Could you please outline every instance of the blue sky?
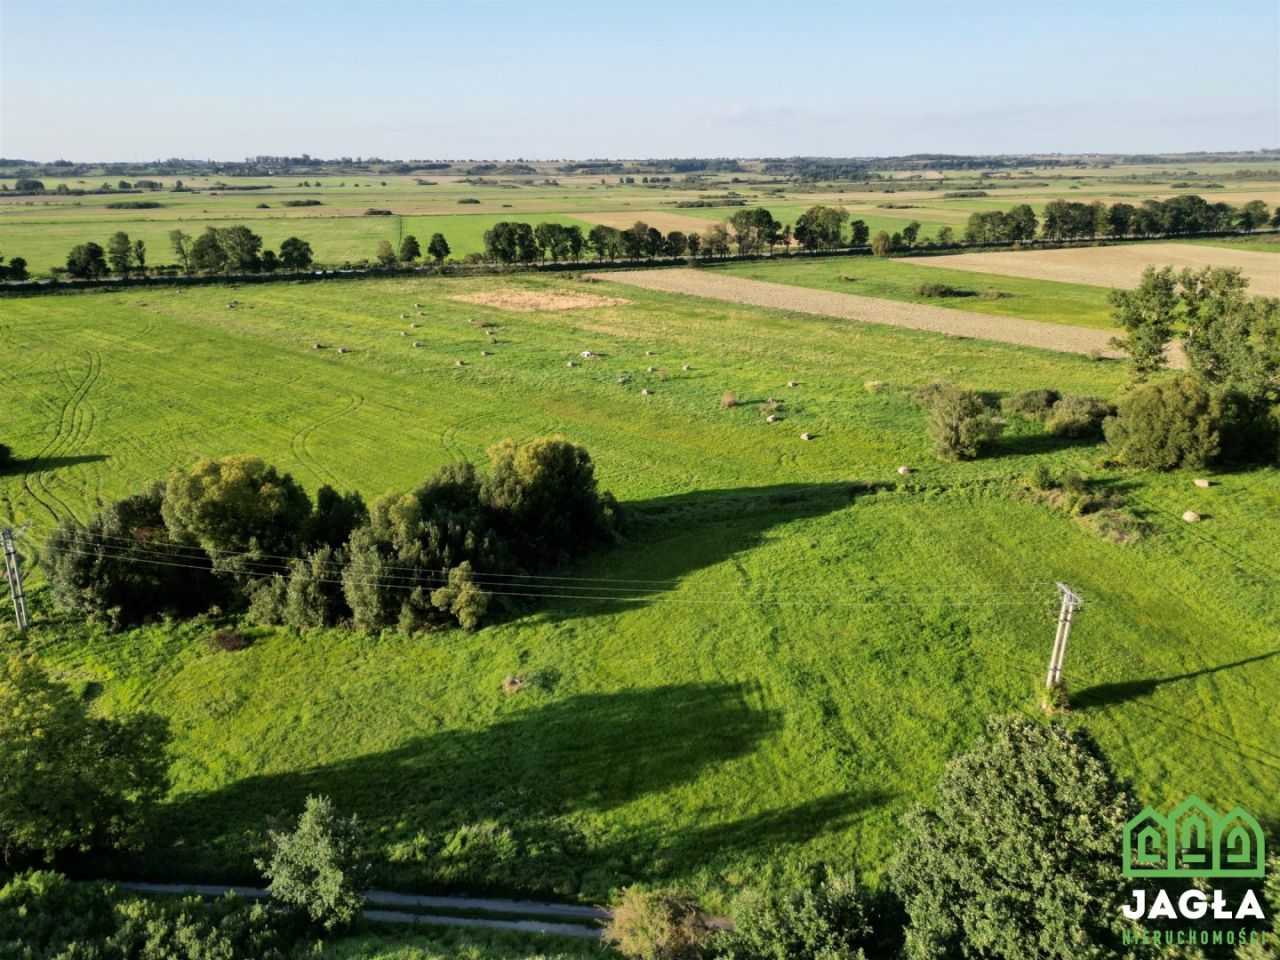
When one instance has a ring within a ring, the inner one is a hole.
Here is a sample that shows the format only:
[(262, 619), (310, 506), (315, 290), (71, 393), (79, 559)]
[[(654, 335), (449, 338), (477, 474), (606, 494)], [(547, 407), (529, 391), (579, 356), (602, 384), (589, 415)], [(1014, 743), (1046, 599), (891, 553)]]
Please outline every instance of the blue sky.
[(0, 155), (35, 159), (136, 160), (174, 156), (233, 160), (259, 153), (437, 158), (885, 155), (912, 152), (1143, 152), (1280, 146), (1280, 2), (1111, 1), (1107, 2), (737, 2), (521, 2), (453, 0), (443, 3), (164, 0), (105, 2), (0, 0)]

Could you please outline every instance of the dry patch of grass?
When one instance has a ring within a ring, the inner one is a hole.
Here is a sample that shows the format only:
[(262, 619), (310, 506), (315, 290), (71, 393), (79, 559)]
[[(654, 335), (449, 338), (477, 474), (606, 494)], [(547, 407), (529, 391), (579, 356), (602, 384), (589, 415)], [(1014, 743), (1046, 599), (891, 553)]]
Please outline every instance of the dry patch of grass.
[(626, 305), (632, 302), (628, 299), (579, 293), (509, 289), (481, 293), (452, 296), (452, 300), (512, 311), (525, 312), (596, 308)]

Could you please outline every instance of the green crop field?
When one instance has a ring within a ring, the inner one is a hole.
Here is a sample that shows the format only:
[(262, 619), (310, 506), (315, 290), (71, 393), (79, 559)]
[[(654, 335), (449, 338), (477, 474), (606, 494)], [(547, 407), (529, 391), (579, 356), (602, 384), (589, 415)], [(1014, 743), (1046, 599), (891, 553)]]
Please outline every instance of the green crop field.
[[(26, 640), (103, 711), (157, 710), (173, 721), (173, 793), (153, 818), (153, 842), (140, 854), (93, 861), (93, 871), (140, 878), (249, 879), (269, 822), (295, 813), (308, 793), (327, 793), (376, 831), (379, 884), (604, 898), (631, 881), (686, 885), (720, 908), (738, 887), (770, 885), (816, 861), (852, 864), (877, 877), (894, 848), (898, 821), (992, 713), (1034, 709), (1052, 636), (1058, 579), (1085, 594), (1067, 666), (1075, 722), (1088, 726), (1145, 800), (1161, 808), (1190, 793), (1280, 819), (1280, 641), (1280, 470), (1223, 473), (1204, 491), (1185, 473), (1154, 475), (1110, 468), (1094, 443), (1051, 439), (1031, 424), (1013, 422), (993, 455), (966, 465), (934, 461), (912, 391), (938, 378), (999, 395), (1040, 386), (1115, 398), (1127, 382), (1118, 363), (661, 294), (608, 283), (543, 276), (455, 280), (395, 279), (177, 290), (151, 289), (0, 299), (4, 436), (21, 462), (0, 474), (0, 517), (33, 524), (23, 540), (37, 625)], [(584, 444), (630, 519), (624, 541), (563, 571), (566, 587), (482, 631), (414, 634), (254, 629), (246, 650), (214, 653), (205, 640), (214, 621), (154, 625), (111, 636), (58, 618), (42, 585), (42, 535), (60, 515), (88, 518), (97, 500), (130, 492), (201, 456), (259, 454), (314, 488), (325, 482), (372, 496), (407, 487), (453, 457), (481, 460), (492, 442), (553, 434)], [(1028, 496), (1023, 480), (1039, 462), (1114, 486), (1151, 528), (1139, 543), (1122, 547)], [(915, 282), (910, 265), (859, 260), (769, 267), (804, 283), (867, 286), (890, 298)], [(511, 312), (452, 299), (497, 290), (533, 296), (559, 290), (622, 297), (630, 303), (579, 310)], [(998, 280), (1021, 316), (1057, 295), (1073, 317), (1089, 314), (1075, 287)], [(756, 406), (771, 395), (783, 401), (782, 422), (768, 426)], [(496, 322), (497, 344), (488, 357), (472, 316)], [(517, 672), (538, 678), (527, 690), (504, 695), (502, 679)], [(423, 302), (422, 327), (401, 337), (415, 302)], [(1196, 526), (1178, 519), (1189, 508), (1206, 517)], [(721, 410), (726, 389), (741, 403)]]
[[(993, 315), (1015, 317), (1106, 329), (1112, 328), (1106, 288), (922, 266), (910, 258), (888, 259), (863, 256), (854, 258), (793, 259), (765, 262), (728, 264), (714, 269), (735, 276), (891, 300), (928, 304)], [(946, 297), (927, 297), (916, 293), (921, 284), (944, 284), (953, 287), (959, 294)]]

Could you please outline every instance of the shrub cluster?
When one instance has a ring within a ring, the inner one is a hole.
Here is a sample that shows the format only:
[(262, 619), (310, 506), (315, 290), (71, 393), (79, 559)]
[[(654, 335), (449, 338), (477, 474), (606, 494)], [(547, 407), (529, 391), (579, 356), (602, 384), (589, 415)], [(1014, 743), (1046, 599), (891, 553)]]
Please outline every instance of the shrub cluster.
[(1094, 436), (1101, 437), (1103, 422), (1115, 413), (1115, 406), (1102, 399), (1088, 396), (1064, 395), (1053, 389), (1029, 390), (1006, 398), (1001, 403), (1004, 414), (1039, 421), (1045, 426), (1046, 432), (1053, 436), (1079, 438)]
[(0, 890), (0, 957), (27, 960), (175, 960), (284, 960), (293, 937), (275, 921), (263, 905), (249, 904), (230, 894), (209, 904), (197, 897), (151, 900), (125, 893), (118, 887), (104, 883), (75, 883), (60, 874), (42, 871), (16, 874)]
[(61, 608), (115, 628), (163, 614), (185, 617), (214, 607), (247, 611), (252, 621), (308, 628), (351, 622), (368, 629), (397, 625), (406, 630), (457, 624), (473, 629), (503, 603), (528, 590), (523, 579), (560, 565), (581, 551), (612, 537), (619, 514), (612, 496), (598, 491), (591, 459), (584, 449), (557, 437), (519, 445), (507, 440), (491, 449), (491, 470), (483, 477), (466, 461), (444, 466), (410, 493), (383, 495), (368, 509), (359, 495), (322, 487), (313, 503), (296, 480), (255, 458), (239, 456), (201, 462), (142, 493), (109, 504), (84, 527), (68, 519), (49, 538), (51, 594)]
[(996, 418), (982, 395), (948, 384), (936, 383), (917, 391), (917, 399), (925, 408), (930, 436), (933, 442), (935, 454), (941, 459), (954, 461), (974, 459), (1002, 434), (1004, 423)]

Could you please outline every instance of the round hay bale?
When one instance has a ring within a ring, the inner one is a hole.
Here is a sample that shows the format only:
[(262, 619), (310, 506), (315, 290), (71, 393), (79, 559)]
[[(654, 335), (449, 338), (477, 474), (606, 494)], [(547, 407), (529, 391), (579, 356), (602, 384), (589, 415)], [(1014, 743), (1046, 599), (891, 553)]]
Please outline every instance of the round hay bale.
[(491, 355), (491, 352), (487, 350), (482, 350), (481, 349), (480, 354), (482, 357), (486, 357)]
[(1202, 518), (1198, 513), (1189, 510), (1183, 513), (1182, 518), (1185, 522), (1192, 523), (1200, 522)]
[(651, 395), (651, 391), (647, 388), (643, 388), (641, 392), (641, 396), (647, 397)]
[(412, 322), (410, 326), (411, 326), (412, 329), (416, 329), (420, 327), (421, 325), (420, 323), (416, 322)]
[(1207, 489), (1211, 486), (1211, 481), (1206, 478), (1196, 478), (1194, 481), (1195, 487)]
[(656, 373), (658, 368), (651, 366), (650, 365), (647, 369), (648, 374), (649, 373)]
[(619, 385), (623, 385), (627, 384), (630, 380), (630, 378), (626, 376), (620, 376), (617, 381)]
[(401, 331), (400, 336), (402, 337), (406, 337), (408, 336), (408, 332), (406, 331)]
[(318, 342), (313, 343), (313, 349), (320, 350), (318, 349), (323, 349), (323, 344)]
[(806, 432), (800, 435), (800, 439), (804, 441), (809, 441), (813, 439), (813, 434)]
[(794, 388), (798, 386), (799, 382), (795, 380), (791, 380), (787, 382), (786, 386), (790, 388)]
[(347, 348), (343, 347), (339, 347), (338, 349), (338, 353), (340, 354), (344, 354), (348, 352)]
[(455, 361), (455, 366), (460, 367), (465, 366), (465, 361), (460, 359)]
[(570, 368), (575, 368), (577, 365), (574, 361), (570, 360), (569, 362), (568, 360), (566, 366)]
[(652, 356), (654, 355), (654, 351), (650, 350), (646, 350), (645, 352), (645, 356)]
[(687, 372), (688, 371), (692, 370), (692, 369), (691, 365), (687, 364), (682, 365), (682, 370)]
[(595, 356), (594, 352), (590, 350), (584, 350), (580, 352), (580, 356), (585, 359), (589, 359)]
[(415, 314), (419, 317), (425, 316), (424, 315), (422, 311), (421, 311), (419, 311)]
[(416, 303), (414, 304), (415, 308), (422, 308), (424, 304), (420, 303)]
[(415, 348), (420, 348), (423, 344), (419, 341), (413, 341), (412, 346)]
[(771, 424), (775, 423), (779, 421), (779, 417), (771, 414), (766, 417), (765, 420), (766, 423)]
[(904, 465), (897, 468), (897, 472), (899, 475), (906, 476), (911, 474), (912, 470), (910, 467)]
[(400, 314), (400, 319), (408, 319), (409, 315), (407, 313), (404, 313)]

